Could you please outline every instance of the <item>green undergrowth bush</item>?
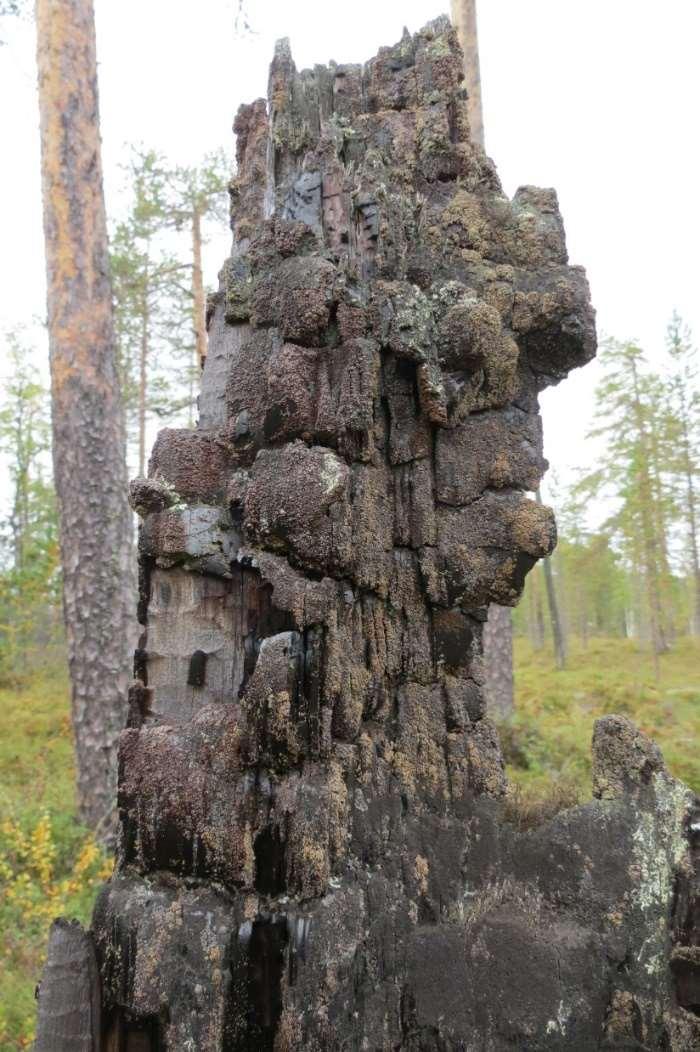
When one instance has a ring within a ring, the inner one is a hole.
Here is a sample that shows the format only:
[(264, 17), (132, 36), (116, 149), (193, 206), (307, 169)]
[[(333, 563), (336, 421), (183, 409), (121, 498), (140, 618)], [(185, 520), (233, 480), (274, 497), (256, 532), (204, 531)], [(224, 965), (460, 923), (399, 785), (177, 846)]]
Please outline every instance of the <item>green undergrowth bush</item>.
[(76, 818), (74, 776), (67, 679), (61, 668), (46, 669), (11, 689), (0, 689), (0, 1052), (29, 1048), (33, 1042), (36, 1006), (34, 992), (43, 965), (49, 927), (55, 916), (67, 915), (88, 923), (96, 890), (112, 865)]

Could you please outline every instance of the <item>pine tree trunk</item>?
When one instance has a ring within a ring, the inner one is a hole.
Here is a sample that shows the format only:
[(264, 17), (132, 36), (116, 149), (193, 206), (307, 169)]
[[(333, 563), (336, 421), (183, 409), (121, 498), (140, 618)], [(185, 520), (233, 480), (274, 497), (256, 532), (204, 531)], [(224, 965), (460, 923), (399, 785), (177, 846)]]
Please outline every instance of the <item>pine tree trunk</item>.
[(535, 575), (532, 575), (529, 580), (527, 589), (528, 597), (528, 612), (527, 619), (529, 640), (533, 650), (538, 651), (544, 647), (544, 639), (545, 633), (540, 594), (535, 579)]
[(697, 523), (695, 487), (693, 473), (693, 466), (690, 453), (690, 443), (687, 418), (683, 418), (682, 425), (682, 450), (683, 470), (685, 477), (685, 507), (688, 529), (689, 544), (691, 559), (691, 571), (693, 586), (693, 612), (691, 618), (691, 630), (693, 635), (700, 636), (700, 560)]
[(641, 539), (643, 552), (650, 635), (656, 677), (660, 676), (658, 656), (668, 649), (664, 631), (659, 574), (660, 554), (654, 503), (652, 476), (652, 452), (643, 412), (636, 365), (634, 358), (629, 358), (633, 382), (634, 398), (633, 404), (636, 429), (639, 437), (642, 454), (638, 470), (639, 512), (641, 523)]
[(131, 519), (125, 492), (125, 443), (116, 370), (99, 136), (94, 23), (92, 0), (36, 0), (36, 14), (43, 195), (52, 401), (54, 474), (58, 499), (65, 616), (70, 666), (80, 818), (101, 834), (108, 830), (114, 810), (117, 738), (124, 722), (133, 634), (130, 630), (133, 598)]
[(512, 617), (510, 608), (492, 604), (488, 607), (488, 618), (484, 627), (483, 640), (486, 702), (488, 712), (502, 719), (512, 714), (514, 706), (513, 646)]
[(200, 373), (204, 366), (207, 353), (207, 338), (205, 316), (205, 296), (202, 263), (202, 243), (201, 216), (199, 211), (195, 209), (192, 215), (192, 246), (193, 258), (192, 281), (195, 345), (195, 362), (196, 376)]
[[(566, 641), (557, 598), (550, 557), (545, 557), (542, 562), (542, 567), (550, 619), (556, 668), (561, 669), (566, 666)], [(536, 497), (538, 504), (542, 506), (541, 496), (538, 488)]]
[(649, 468), (651, 491), (651, 501), (653, 512), (653, 526), (657, 538), (658, 554), (659, 594), (663, 636), (669, 646), (673, 643), (676, 635), (673, 597), (671, 589), (672, 575), (669, 556), (667, 519), (664, 503), (664, 488), (662, 476), (663, 467), (656, 426), (652, 423), (651, 432), (649, 436), (649, 449), (650, 455)]
[(464, 72), (467, 95), (467, 110), (472, 140), (484, 148), (485, 143), (480, 72), (480, 63), (477, 26), (476, 0), (451, 0), (452, 20), (458, 34), (464, 58)]
[(150, 315), (149, 306), (149, 277), (147, 264), (144, 276), (142, 309), (141, 314), (141, 329), (139, 363), (138, 420), (138, 473), (141, 477), (145, 473), (146, 455), (146, 436), (148, 381), (148, 360)]
[(549, 610), (556, 668), (563, 669), (566, 665), (566, 642), (561, 620), (550, 558), (545, 558), (542, 563), (543, 572)]
[(537, 642), (536, 649), (541, 650), (545, 644), (545, 624), (543, 606), (539, 586), (537, 587), (536, 610), (536, 636)]

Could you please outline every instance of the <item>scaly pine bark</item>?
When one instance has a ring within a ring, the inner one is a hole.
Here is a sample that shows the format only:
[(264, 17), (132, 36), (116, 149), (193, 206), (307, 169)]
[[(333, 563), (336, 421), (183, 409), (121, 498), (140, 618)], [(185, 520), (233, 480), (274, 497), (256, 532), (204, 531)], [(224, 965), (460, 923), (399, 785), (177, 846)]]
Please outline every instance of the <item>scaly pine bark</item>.
[(125, 720), (134, 606), (131, 515), (126, 498), (125, 443), (116, 369), (99, 135), (94, 18), (91, 0), (36, 0), (38, 74), (53, 432), (54, 479), (58, 499), (64, 607), (72, 690), (72, 711), (76, 750), (79, 817), (100, 835), (108, 835), (113, 822), (118, 736)]

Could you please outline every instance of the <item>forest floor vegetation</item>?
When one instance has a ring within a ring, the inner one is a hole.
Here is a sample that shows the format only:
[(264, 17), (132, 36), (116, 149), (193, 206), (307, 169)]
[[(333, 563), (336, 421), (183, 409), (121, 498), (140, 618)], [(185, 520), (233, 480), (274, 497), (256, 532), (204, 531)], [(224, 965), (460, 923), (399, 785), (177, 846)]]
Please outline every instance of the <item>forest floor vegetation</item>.
[(0, 1052), (29, 1048), (33, 1040), (36, 1005), (34, 993), (43, 965), (49, 927), (54, 917), (67, 914), (88, 923), (97, 886), (111, 873), (111, 863), (76, 817), (73, 752), (67, 675), (60, 667), (29, 679), (20, 687), (0, 690)]
[(560, 810), (591, 798), (591, 739), (595, 719), (613, 713), (627, 716), (660, 746), (670, 772), (700, 793), (700, 640), (682, 636), (660, 659), (660, 673), (657, 681), (650, 652), (632, 639), (593, 637), (586, 647), (573, 644), (564, 670), (556, 670), (551, 650), (536, 650), (524, 639), (515, 639), (515, 710), (511, 718), (498, 724), (511, 790), (509, 809), (511, 819), (523, 828), (539, 824)]
[[(17, 688), (0, 691), (0, 1052), (30, 1048), (33, 1039), (35, 1007), (34, 990), (41, 972), (50, 922), (58, 915), (73, 916), (88, 924), (97, 887), (111, 872), (111, 864), (76, 818), (74, 774), (67, 677), (61, 670), (43, 672)], [(572, 647), (566, 670), (556, 671), (549, 650), (534, 651), (525, 639), (515, 640), (516, 711), (512, 719), (499, 724), (511, 788), (506, 817), (523, 828), (537, 825), (561, 809), (591, 798), (590, 745), (594, 719), (609, 712), (626, 715), (659, 743), (671, 772), (700, 792), (700, 641), (685, 638), (678, 640), (671, 651), (661, 657), (659, 681), (655, 681), (651, 655), (632, 640), (595, 638), (585, 647)]]

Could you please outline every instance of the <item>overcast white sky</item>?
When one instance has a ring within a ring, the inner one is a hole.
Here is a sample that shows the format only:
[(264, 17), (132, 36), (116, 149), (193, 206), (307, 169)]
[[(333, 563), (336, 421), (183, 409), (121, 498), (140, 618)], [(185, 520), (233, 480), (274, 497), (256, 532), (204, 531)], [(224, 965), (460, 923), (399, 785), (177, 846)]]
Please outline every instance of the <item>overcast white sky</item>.
[[(700, 222), (697, 204), (700, 0), (503, 0), (480, 0), (478, 7), (487, 150), (495, 160), (508, 194), (524, 182), (557, 187), (566, 227), (571, 260), (588, 268), (600, 332), (639, 339), (653, 360), (663, 345), (666, 322), (675, 307), (700, 335), (698, 293)], [(298, 67), (329, 61), (363, 61), (400, 37), (404, 24), (413, 30), (449, 8), (447, 0), (358, 0), (346, 5), (323, 0), (248, 0), (254, 36), (233, 37), (234, 0), (96, 0), (102, 132), (108, 208), (118, 207), (119, 163), (129, 142), (144, 142), (181, 163), (196, 163), (203, 153), (222, 145), (232, 152), (231, 123), (239, 103), (264, 95), (274, 39), (289, 35)], [(0, 27), (0, 89), (3, 154), (0, 176), (0, 329), (45, 312), (33, 26), (2, 19)], [(595, 455), (583, 436), (593, 410), (597, 367), (578, 372), (543, 397), (546, 455), (563, 480)], [(208, 246), (206, 279), (212, 286), (229, 244), (228, 230)]]

